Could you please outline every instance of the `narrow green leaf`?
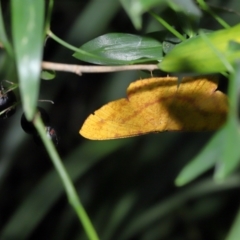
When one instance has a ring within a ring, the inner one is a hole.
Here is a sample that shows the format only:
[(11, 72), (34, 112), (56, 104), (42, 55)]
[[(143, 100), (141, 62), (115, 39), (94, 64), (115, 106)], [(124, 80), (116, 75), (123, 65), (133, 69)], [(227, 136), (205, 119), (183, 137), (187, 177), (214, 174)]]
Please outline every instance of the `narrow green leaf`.
[(11, 3), (12, 32), (14, 47), (16, 58), (16, 64), (18, 72), (19, 83), (21, 96), (23, 104), (24, 111), (28, 120), (30, 120), (33, 118), (37, 102), (40, 82), (41, 62), (42, 57), (43, 35), (44, 11), (44, 0), (12, 0)]
[[(107, 64), (111, 65), (124, 64), (131, 64), (150, 61), (157, 61), (162, 59), (163, 52), (162, 51), (162, 45), (161, 41), (157, 39), (150, 36), (140, 36), (131, 34), (113, 33), (109, 33), (96, 38), (82, 45), (79, 49), (90, 54), (86, 54), (78, 52), (74, 53), (74, 57), (80, 60), (97, 64)], [(166, 35), (165, 31), (162, 35), (164, 36)], [(161, 38), (161, 32), (160, 37)]]
[[(167, 72), (185, 72), (204, 73), (221, 72), (226, 70), (226, 66), (211, 48), (207, 42), (200, 36), (197, 36), (183, 42), (178, 45), (170, 51), (159, 65), (160, 69)], [(240, 58), (240, 51), (233, 51), (229, 50), (229, 41), (240, 42), (240, 23), (232, 28), (216, 31), (212, 33), (206, 34), (207, 38), (216, 49), (218, 51), (223, 55), (230, 64), (234, 63), (236, 59)]]
[(240, 184), (239, 181), (240, 179), (238, 175), (237, 176), (233, 176), (228, 179), (223, 183), (219, 184), (215, 182), (210, 179), (205, 180), (191, 186), (184, 188), (186, 189), (178, 192), (180, 193), (175, 193), (174, 195), (164, 199), (163, 201), (158, 202), (150, 207), (149, 207), (142, 211), (137, 213), (135, 217), (123, 230), (119, 235), (118, 238), (120, 240), (130, 239), (134, 236), (139, 235), (148, 228), (150, 228), (158, 221), (162, 219), (167, 216), (176, 209), (180, 209), (188, 201), (192, 199), (196, 199), (203, 196), (207, 194), (213, 194), (216, 192), (220, 192), (228, 189), (239, 188)]
[(175, 181), (178, 186), (181, 186), (189, 182), (194, 179), (207, 170), (216, 165), (216, 169), (214, 177), (217, 181), (222, 180), (228, 176), (237, 168), (240, 163), (240, 150), (237, 146), (240, 142), (240, 135), (238, 115), (238, 103), (240, 91), (240, 63), (239, 61), (235, 69), (236, 71), (231, 75), (229, 83), (229, 110), (228, 119), (226, 123), (220, 131), (218, 131), (212, 139), (198, 156), (189, 163), (180, 173)]
[(224, 128), (224, 133), (223, 137), (224, 141), (222, 145), (218, 146), (223, 150), (221, 150), (222, 154), (219, 158), (216, 166), (217, 166), (214, 176), (215, 180), (222, 180), (228, 176), (236, 169), (239, 164), (240, 158), (240, 149), (235, 145), (240, 143), (240, 133), (238, 127), (238, 123), (234, 117), (230, 116), (227, 123)]
[(226, 239), (224, 240), (238, 240), (240, 235), (240, 209), (239, 209), (233, 224), (232, 225), (229, 233)]
[(177, 31), (176, 31), (174, 27), (173, 27), (166, 21), (161, 17), (152, 12), (150, 12), (151, 15), (170, 32), (180, 39), (180, 40), (184, 41), (187, 39)]
[(206, 11), (214, 18), (216, 18), (214, 19), (220, 23), (218, 24), (221, 24), (224, 28), (228, 28), (230, 27), (228, 23), (226, 22), (220, 17), (206, 4), (204, 0), (197, 0), (198, 3), (201, 8)]
[(225, 132), (224, 130), (220, 130), (217, 134), (215, 134), (209, 142), (199, 154), (189, 163), (183, 168), (177, 177), (175, 181), (176, 185), (178, 186), (182, 186), (188, 183), (196, 178), (203, 173), (212, 168), (213, 168), (219, 158), (221, 154), (221, 148), (219, 148), (224, 140)]
[(219, 162), (218, 168), (216, 169), (215, 178), (218, 180), (222, 180), (228, 176), (239, 166), (240, 162), (240, 149), (237, 144), (240, 144), (240, 134), (238, 114), (238, 106), (240, 90), (240, 61), (238, 61), (235, 68), (235, 72), (231, 76), (229, 82), (229, 102), (230, 108), (227, 123), (225, 127), (226, 129), (226, 133), (224, 137), (224, 145), (222, 146), (223, 152), (222, 156)]

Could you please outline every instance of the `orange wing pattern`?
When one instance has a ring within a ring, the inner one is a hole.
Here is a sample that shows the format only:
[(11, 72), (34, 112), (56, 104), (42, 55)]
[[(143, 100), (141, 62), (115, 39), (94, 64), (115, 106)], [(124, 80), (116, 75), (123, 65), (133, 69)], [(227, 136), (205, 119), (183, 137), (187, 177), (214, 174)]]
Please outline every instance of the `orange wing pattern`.
[(218, 129), (226, 120), (228, 109), (228, 103), (226, 95), (217, 90), (218, 83), (218, 79), (214, 76), (203, 78), (184, 77), (179, 85), (177, 77), (151, 78), (137, 81), (130, 84), (127, 90), (127, 98), (123, 98), (109, 103), (97, 110), (87, 118), (80, 130), (80, 134), (86, 138), (94, 140), (102, 140), (129, 137), (153, 132), (170, 131), (206, 131)]

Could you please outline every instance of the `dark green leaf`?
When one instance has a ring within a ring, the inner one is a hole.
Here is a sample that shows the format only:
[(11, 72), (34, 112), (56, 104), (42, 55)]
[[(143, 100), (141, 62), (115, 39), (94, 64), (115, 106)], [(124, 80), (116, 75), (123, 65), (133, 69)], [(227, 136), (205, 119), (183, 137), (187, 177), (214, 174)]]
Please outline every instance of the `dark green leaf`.
[(111, 65), (124, 64), (130, 64), (162, 60), (162, 45), (160, 41), (149, 36), (140, 36), (131, 34), (113, 33), (103, 35), (92, 40), (81, 46), (80, 49), (91, 54), (74, 53), (74, 57), (80, 60), (97, 64), (107, 64)]

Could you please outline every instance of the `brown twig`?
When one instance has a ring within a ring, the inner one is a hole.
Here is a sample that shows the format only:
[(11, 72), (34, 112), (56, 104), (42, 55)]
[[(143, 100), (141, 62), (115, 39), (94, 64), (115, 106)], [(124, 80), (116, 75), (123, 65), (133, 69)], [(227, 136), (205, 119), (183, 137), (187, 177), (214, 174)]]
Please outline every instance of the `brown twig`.
[[(84, 73), (95, 73), (114, 72), (122, 71), (141, 70), (146, 70), (151, 72), (155, 70), (159, 69), (157, 65), (158, 64), (144, 64), (130, 65), (110, 66), (101, 66), (81, 65), (67, 64), (42, 61), (42, 69), (48, 70), (61, 71), (74, 73), (81, 76), (83, 72)], [(0, 43), (0, 48), (4, 48), (1, 42)]]
[(147, 70), (151, 72), (155, 70), (159, 69), (157, 65), (158, 64), (145, 64), (131, 65), (111, 66), (97, 66), (81, 65), (67, 64), (59, 63), (47, 62), (43, 61), (42, 64), (42, 69), (49, 70), (61, 71), (70, 72), (74, 73), (78, 75), (82, 75), (82, 73), (94, 73), (113, 72), (121, 71), (140, 70)]

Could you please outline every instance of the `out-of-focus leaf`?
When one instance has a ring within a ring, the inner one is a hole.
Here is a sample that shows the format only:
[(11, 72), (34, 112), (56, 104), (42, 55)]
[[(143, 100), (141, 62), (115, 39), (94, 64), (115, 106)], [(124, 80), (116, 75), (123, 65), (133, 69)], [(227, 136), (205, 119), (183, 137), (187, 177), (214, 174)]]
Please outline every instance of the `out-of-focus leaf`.
[(240, 43), (239, 42), (231, 41), (230, 40), (229, 45), (228, 47), (230, 51), (239, 51), (240, 49)]
[(178, 207), (180, 209), (181, 205), (186, 203), (189, 199), (196, 199), (200, 196), (202, 197), (203, 195), (225, 190), (233, 188), (239, 188), (240, 184), (239, 183), (239, 176), (232, 176), (221, 184), (216, 183), (209, 179), (202, 181), (198, 183), (193, 186), (188, 187), (183, 191), (179, 192), (165, 200), (156, 204), (137, 214), (133, 220), (124, 228), (120, 235), (118, 239), (120, 240), (131, 239), (131, 237), (135, 236), (140, 233), (148, 227), (152, 226), (153, 223), (156, 222), (165, 216)]
[(43, 40), (44, 7), (44, 0), (12, 0), (11, 5), (12, 31), (14, 47), (16, 58), (16, 64), (18, 72), (19, 83), (21, 96), (23, 104), (24, 111), (26, 116), (28, 120), (32, 119), (34, 115), (38, 97), (40, 77)]
[(161, 5), (166, 4), (167, 1), (165, 0), (124, 0), (120, 0), (121, 3), (123, 7), (129, 16), (132, 22), (136, 29), (140, 29), (142, 25), (142, 21), (141, 16), (143, 13), (147, 11), (153, 7), (157, 5)]
[(221, 180), (225, 178), (233, 172), (239, 164), (240, 156), (240, 149), (235, 146), (235, 144), (239, 144), (240, 140), (239, 125), (235, 118), (231, 117), (230, 115), (227, 123), (224, 128), (224, 133), (223, 138), (224, 140), (221, 145), (219, 145), (220, 152), (222, 153), (217, 160), (218, 160), (216, 167), (216, 171), (214, 175), (215, 179), (217, 180)]
[(224, 137), (224, 143), (222, 147), (223, 153), (219, 162), (218, 168), (216, 169), (215, 178), (221, 180), (225, 178), (230, 174), (237, 168), (240, 163), (240, 148), (235, 146), (240, 144), (240, 135), (238, 115), (238, 106), (240, 90), (240, 61), (238, 61), (235, 68), (235, 72), (231, 75), (229, 83), (229, 101), (230, 109), (228, 117), (228, 121), (225, 127), (226, 129), (226, 133)]
[[(26, 198), (24, 202), (22, 203), (1, 232), (0, 237), (2, 239), (28, 239), (30, 235), (35, 228), (47, 213), (52, 206), (57, 200), (63, 192), (63, 187), (57, 174), (55, 170), (53, 170), (46, 174), (39, 183), (34, 189)], [(104, 157), (110, 154), (125, 145), (131, 142), (127, 140), (120, 140), (118, 141), (105, 142), (99, 143), (87, 142), (83, 144), (78, 148), (65, 160), (66, 164), (66, 168), (73, 181), (82, 177), (93, 166)], [(47, 202), (45, 197), (48, 197)], [(46, 194), (43, 196), (43, 192)], [(34, 213), (34, 216), (31, 215)]]
[(225, 240), (238, 240), (240, 235), (240, 210), (239, 210), (237, 214), (236, 219), (235, 218), (234, 222), (231, 227), (230, 232)]
[[(189, 72), (208, 73), (225, 71), (227, 70), (225, 65), (216, 53), (211, 49), (209, 45), (201, 36), (197, 36), (183, 42), (170, 51), (159, 65), (160, 69), (167, 72)], [(240, 51), (232, 51), (229, 47), (229, 41), (240, 42), (240, 24), (239, 24), (229, 29), (226, 29), (213, 32), (206, 35), (210, 42), (216, 49), (219, 52), (232, 64), (236, 59), (240, 58)]]
[(158, 0), (121, 0), (122, 5), (129, 16), (136, 29), (140, 29), (142, 25), (142, 20), (141, 18), (142, 14), (148, 11), (152, 8), (156, 6), (161, 6), (163, 11), (167, 6), (168, 6), (174, 10), (175, 11), (184, 13), (186, 15), (193, 17), (199, 17), (201, 16), (201, 12), (194, 2), (195, 1), (189, 0), (176, 1)]
[(9, 55), (12, 55), (12, 48), (9, 42), (5, 31), (3, 19), (2, 15), (1, 2), (0, 3), (0, 44), (1, 42), (6, 49)]
[(56, 72), (54, 71), (47, 70), (49, 71), (43, 70), (41, 73), (41, 79), (46, 80), (51, 80), (55, 78), (56, 74)]
[(201, 17), (202, 14), (201, 11), (196, 4), (195, 1), (189, 0), (185, 0), (181, 1), (177, 0), (173, 0), (171, 1), (167, 1), (168, 4), (173, 10), (177, 12), (181, 12), (190, 17), (197, 18)]
[(218, 147), (225, 143), (224, 142), (225, 131), (221, 130), (209, 141), (209, 142), (203, 150), (183, 168), (177, 177), (175, 181), (175, 182), (177, 186), (181, 186), (186, 184), (193, 180), (206, 171), (214, 167), (221, 154), (221, 148)]
[(240, 149), (235, 145), (240, 143), (240, 137), (239, 124), (237, 112), (238, 106), (238, 102), (240, 90), (240, 85), (239, 81), (240, 77), (240, 62), (238, 62), (235, 74), (231, 75), (229, 83), (229, 102), (230, 108), (227, 122), (223, 127), (212, 139), (200, 154), (194, 159), (181, 171), (176, 180), (176, 184), (180, 186), (185, 184), (189, 182), (197, 177), (201, 174), (209, 169), (215, 165), (216, 169), (214, 176), (215, 180), (221, 180), (225, 178), (231, 174), (237, 167), (240, 163)]
[[(73, 55), (76, 58), (80, 60), (97, 64), (108, 64), (112, 65), (123, 64), (130, 64), (161, 60), (163, 56), (162, 49), (162, 44), (160, 40), (153, 38), (149, 36), (141, 36), (130, 34), (115, 33), (111, 33), (96, 38), (88, 42), (80, 47), (80, 49), (91, 54), (86, 55), (78, 52)], [(166, 35), (165, 31), (162, 35)]]

